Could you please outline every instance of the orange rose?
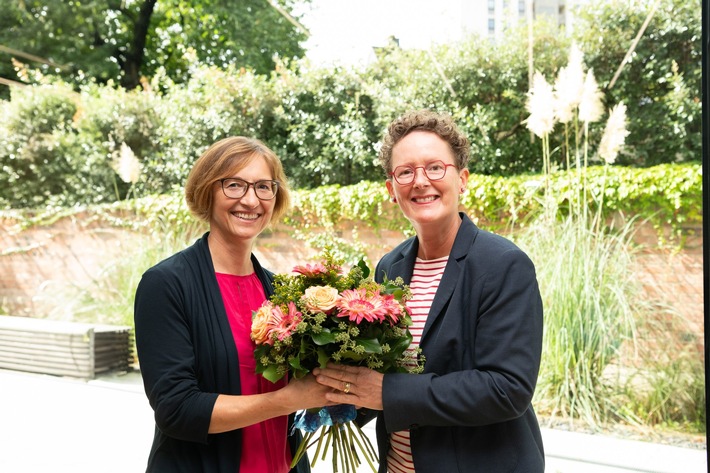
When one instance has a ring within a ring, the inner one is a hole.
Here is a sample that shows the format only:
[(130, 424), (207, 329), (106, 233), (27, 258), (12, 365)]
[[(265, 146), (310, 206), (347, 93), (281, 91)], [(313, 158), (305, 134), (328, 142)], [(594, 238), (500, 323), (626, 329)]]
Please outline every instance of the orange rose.
[(259, 309), (252, 314), (251, 339), (258, 345), (266, 343), (270, 345), (274, 344), (272, 339), (271, 341), (270, 334), (273, 328), (271, 318), (272, 320), (272, 311), (273, 307), (271, 303), (266, 301)]

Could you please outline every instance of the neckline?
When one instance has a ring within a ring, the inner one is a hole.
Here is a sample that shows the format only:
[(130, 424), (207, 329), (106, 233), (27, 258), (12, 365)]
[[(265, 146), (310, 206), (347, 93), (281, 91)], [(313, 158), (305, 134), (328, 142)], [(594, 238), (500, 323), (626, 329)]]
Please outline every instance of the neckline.
[(252, 278), (256, 276), (256, 273), (254, 272), (251, 273), (246, 275), (235, 275), (237, 274), (226, 273), (215, 271), (215, 274), (220, 277), (226, 277), (244, 279)]
[(446, 255), (441, 257), (430, 259), (425, 259), (418, 256), (416, 256), (416, 261), (419, 262), (429, 263), (438, 262), (442, 262), (448, 259), (450, 255)]

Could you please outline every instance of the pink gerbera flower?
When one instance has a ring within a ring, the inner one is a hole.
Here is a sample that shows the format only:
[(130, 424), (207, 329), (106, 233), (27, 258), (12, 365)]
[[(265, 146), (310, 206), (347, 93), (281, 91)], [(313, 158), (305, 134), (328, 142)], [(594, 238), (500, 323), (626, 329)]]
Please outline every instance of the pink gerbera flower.
[(395, 325), (399, 322), (403, 309), (402, 305), (397, 301), (393, 295), (385, 295), (380, 297), (382, 297), (382, 301), (383, 309), (386, 311), (387, 317), (391, 325)]
[(385, 320), (388, 314), (387, 305), (384, 298), (378, 294), (372, 295), (368, 295), (367, 290), (363, 288), (359, 289), (342, 291), (340, 300), (337, 305), (338, 309), (338, 317), (347, 318), (359, 325), (363, 319), (369, 322), (377, 321), (381, 322)]
[(298, 265), (294, 267), (292, 271), (303, 275), (309, 277), (313, 277), (327, 273), (327, 268), (321, 263), (315, 263), (317, 264), (312, 264)]
[(294, 302), (288, 302), (288, 311), (287, 315), (282, 312), (280, 307), (276, 306), (272, 309), (273, 318), (271, 322), (273, 327), (270, 333), (276, 333), (279, 340), (281, 341), (290, 336), (295, 328), (302, 319), (302, 313), (299, 312)]

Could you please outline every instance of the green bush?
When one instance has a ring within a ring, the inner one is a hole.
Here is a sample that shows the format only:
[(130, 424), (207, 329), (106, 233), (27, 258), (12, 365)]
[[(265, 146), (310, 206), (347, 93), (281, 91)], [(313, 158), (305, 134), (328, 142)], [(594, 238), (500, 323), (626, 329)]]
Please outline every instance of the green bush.
[(245, 70), (231, 69), (223, 70), (213, 67), (199, 67), (195, 66), (190, 79), (185, 85), (166, 84), (163, 78), (155, 78), (155, 87), (162, 86), (166, 91), (163, 96), (156, 96), (155, 150), (145, 158), (146, 172), (144, 193), (161, 193), (183, 184), (195, 160), (213, 143), (228, 136), (239, 135), (262, 137), (264, 128), (274, 107), (270, 85), (265, 76), (257, 75)]
[(66, 182), (74, 171), (71, 161), (72, 156), (68, 151), (71, 147), (72, 120), (78, 109), (78, 97), (67, 87), (59, 84), (45, 86), (39, 89), (29, 88), (13, 90), (13, 101), (0, 103), (3, 119), (0, 125), (0, 196), (5, 205), (18, 208), (31, 207), (40, 207), (48, 204), (51, 198), (73, 193)]
[[(194, 161), (207, 146), (226, 136), (239, 134), (259, 137), (279, 153), (294, 187), (304, 189), (379, 180), (383, 177), (376, 161), (378, 143), (387, 124), (405, 109), (425, 107), (451, 112), (472, 141), (471, 172), (488, 176), (510, 176), (540, 172), (539, 148), (525, 126), (528, 83), (526, 30), (512, 29), (503, 41), (492, 43), (476, 35), (454, 44), (434, 46), (429, 50), (384, 49), (377, 61), (361, 68), (312, 68), (306, 62), (280, 63), (270, 76), (234, 68), (225, 69), (190, 63), (189, 78), (184, 84), (175, 84), (159, 71), (141, 90), (128, 93), (111, 85), (87, 85), (76, 91), (61, 83), (44, 78), (45, 85), (13, 90), (11, 101), (1, 101), (0, 146), (0, 207), (39, 207), (49, 202), (63, 205), (107, 202), (133, 195), (163, 193), (183, 183)], [(590, 3), (581, 13), (579, 25), (571, 37), (543, 22), (535, 22), (534, 68), (551, 78), (566, 62), (570, 44), (576, 40), (604, 92), (608, 105), (626, 103), (630, 134), (618, 163), (640, 166), (700, 161), (700, 22), (694, 9), (679, 0), (660, 7), (613, 88), (609, 83), (647, 12), (648, 5), (617, 2)], [(125, 143), (142, 166), (143, 173), (136, 183), (124, 183), (113, 170), (117, 154)], [(564, 131), (560, 126), (550, 137), (552, 164), (566, 162)], [(597, 143), (604, 122), (591, 125), (589, 143)]]
[(290, 69), (283, 68), (272, 78), (278, 103), (273, 114), (273, 127), (264, 138), (277, 152), (282, 159), (289, 176), (297, 187), (314, 188), (335, 183), (349, 185), (365, 180), (375, 180), (380, 174), (379, 166), (375, 161), (376, 151), (373, 145), (380, 139), (380, 130), (374, 127), (376, 97), (369, 91), (367, 81), (356, 71), (350, 68), (336, 67), (329, 69), (298, 69), (294, 67)]
[[(683, 0), (670, 0), (662, 2), (590, 2), (580, 12), (575, 36), (585, 54), (587, 66), (593, 69), (606, 94), (609, 104), (624, 102), (629, 108), (629, 125), (628, 150), (619, 157), (620, 164), (648, 166), (664, 163), (695, 161), (701, 160), (701, 46), (701, 23), (697, 4)], [(656, 3), (657, 9), (633, 54), (623, 68), (616, 83), (612, 87), (610, 82), (650, 11), (651, 3)]]

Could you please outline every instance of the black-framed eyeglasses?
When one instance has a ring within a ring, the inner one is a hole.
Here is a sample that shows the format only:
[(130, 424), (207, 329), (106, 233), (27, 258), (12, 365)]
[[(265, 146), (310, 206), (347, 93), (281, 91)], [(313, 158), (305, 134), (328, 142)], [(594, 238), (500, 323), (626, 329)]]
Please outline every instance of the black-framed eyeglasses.
[(394, 178), (397, 183), (401, 185), (408, 185), (413, 183), (415, 179), (417, 169), (422, 168), (428, 180), (433, 181), (441, 180), (445, 175), (448, 167), (452, 167), (456, 168), (456, 166), (452, 164), (445, 164), (442, 160), (437, 160), (428, 163), (423, 166), (415, 166), (405, 165), (396, 167), (393, 172), (389, 173), (389, 176)]
[(253, 187), (256, 195), (261, 200), (271, 200), (276, 196), (279, 186), (279, 182), (275, 180), (260, 180), (252, 183), (239, 178), (226, 178), (218, 180), (221, 184), (222, 189), (225, 196), (232, 199), (238, 199), (243, 197), (247, 193), (250, 186)]

